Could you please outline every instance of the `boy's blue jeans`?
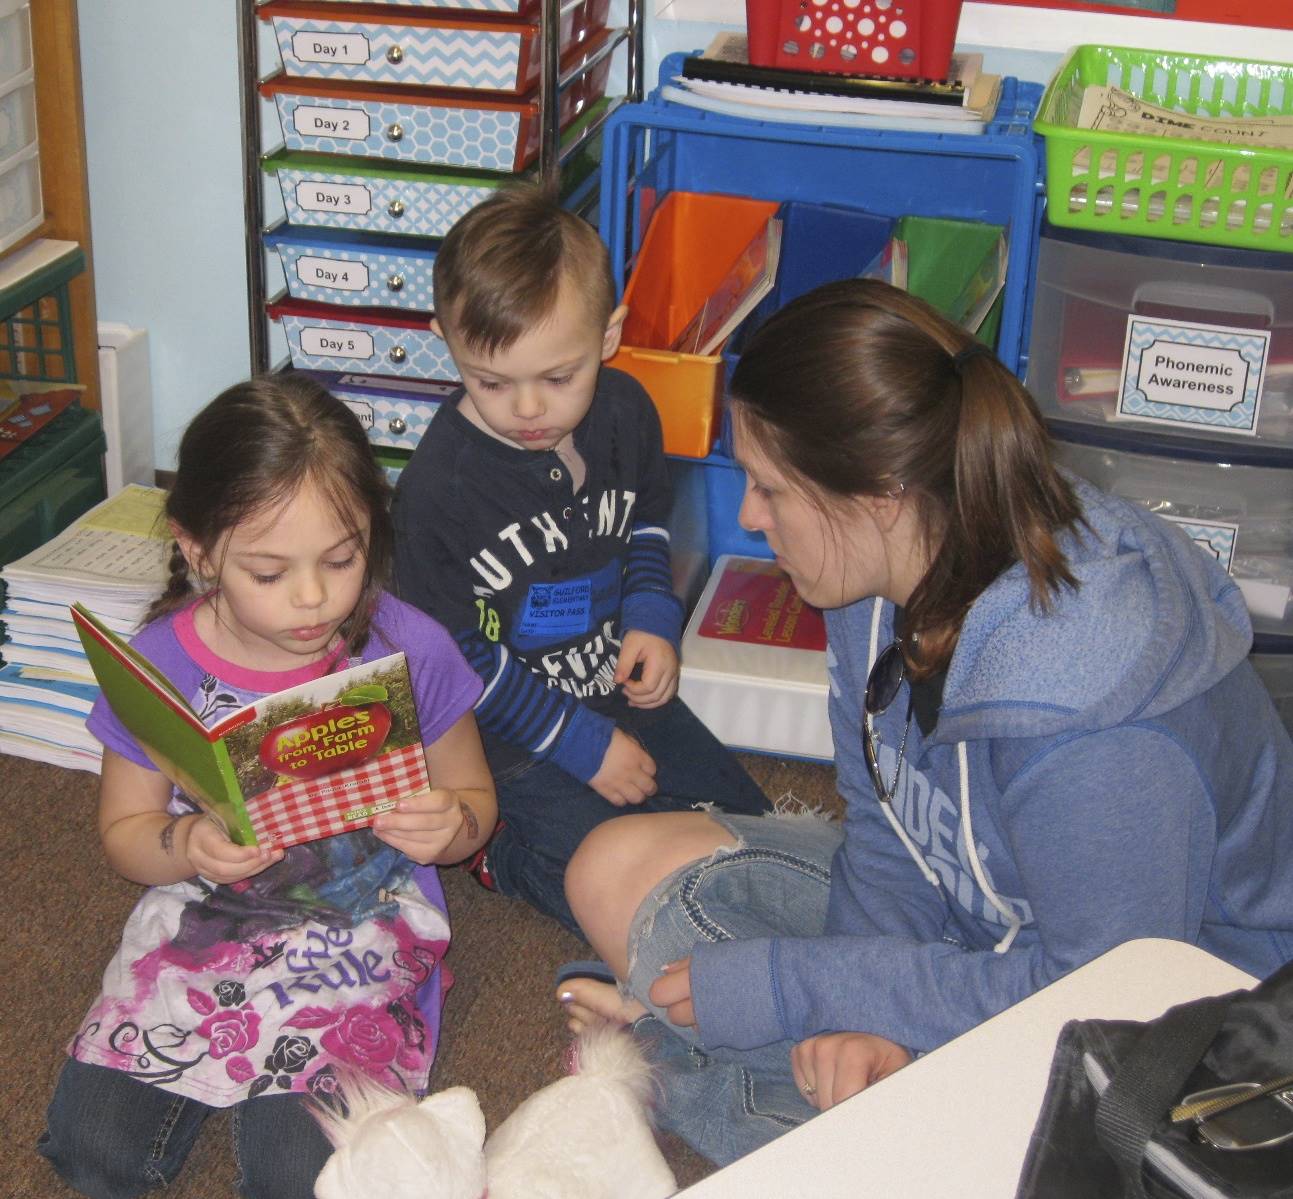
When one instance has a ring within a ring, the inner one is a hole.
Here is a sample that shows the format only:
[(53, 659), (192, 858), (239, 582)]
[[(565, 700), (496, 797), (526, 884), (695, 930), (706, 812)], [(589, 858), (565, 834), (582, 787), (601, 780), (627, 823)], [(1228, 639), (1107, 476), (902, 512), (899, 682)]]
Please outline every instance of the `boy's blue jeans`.
[(601, 822), (626, 814), (688, 810), (700, 804), (713, 805), (722, 810), (753, 815), (771, 810), (767, 797), (740, 764), (679, 698), (675, 698), (662, 708), (646, 710), (627, 708), (615, 714), (618, 726), (636, 737), (655, 761), (657, 792), (640, 805), (615, 807), (587, 785), (554, 765), (529, 761), (495, 774), (501, 829), (488, 848), (488, 866), (501, 893), (520, 897), (578, 934), (579, 929), (564, 895), (565, 866), (586, 835)]
[[(47, 1128), (37, 1147), (69, 1186), (91, 1199), (132, 1199), (169, 1184), (178, 1175), (206, 1118), (219, 1109), (159, 1089), (111, 1068), (86, 1064), (68, 1058), (47, 1111)], [(313, 1199), (315, 1179), (333, 1150), (300, 1095), (263, 1095), (232, 1107), (233, 1140), (238, 1172), (238, 1193), (248, 1199)]]
[[(732, 833), (738, 846), (685, 866), (662, 882), (640, 906), (629, 932), (629, 992), (651, 1008), (648, 991), (664, 964), (688, 956), (696, 943), (774, 936), (813, 937), (824, 931), (832, 859), (843, 838), (841, 825), (810, 815), (744, 817), (715, 812), (709, 814)], [(750, 1051), (702, 1049), (696, 1029), (669, 1025), (660, 1009), (638, 1021), (633, 1030), (656, 1069), (662, 1094), (655, 1113), (656, 1122), (717, 1164), (724, 1166), (817, 1114), (796, 1087), (789, 1062), (794, 1041), (786, 1040)]]

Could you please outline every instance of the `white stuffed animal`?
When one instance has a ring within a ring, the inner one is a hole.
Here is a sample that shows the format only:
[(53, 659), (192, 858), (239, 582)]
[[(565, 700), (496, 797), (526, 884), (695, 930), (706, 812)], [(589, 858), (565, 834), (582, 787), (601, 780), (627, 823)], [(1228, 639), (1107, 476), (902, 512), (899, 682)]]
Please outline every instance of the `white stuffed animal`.
[(676, 1182), (655, 1141), (646, 1110), (651, 1084), (650, 1070), (633, 1038), (624, 1030), (606, 1026), (587, 1029), (574, 1044), (575, 1072), (527, 1098), (486, 1141), (483, 1115), (473, 1091), (459, 1086), (416, 1101), (364, 1079), (346, 1079), (344, 1086), (349, 1115), (321, 1112), (319, 1119), (335, 1150), (315, 1182), (316, 1199), (478, 1199), (487, 1194), (489, 1199), (663, 1199), (676, 1193)]

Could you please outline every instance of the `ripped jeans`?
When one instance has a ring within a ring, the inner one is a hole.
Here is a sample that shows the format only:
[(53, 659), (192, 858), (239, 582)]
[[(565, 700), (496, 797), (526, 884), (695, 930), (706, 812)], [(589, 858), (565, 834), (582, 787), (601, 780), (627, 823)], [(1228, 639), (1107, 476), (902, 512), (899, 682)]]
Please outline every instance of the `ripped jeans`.
[(695, 1029), (677, 1029), (649, 1002), (648, 989), (665, 963), (687, 956), (697, 942), (772, 936), (816, 936), (823, 932), (832, 859), (843, 838), (842, 825), (811, 815), (741, 816), (710, 809), (709, 816), (733, 834), (738, 845), (681, 868), (662, 882), (640, 906), (630, 929), (628, 991), (653, 1010), (635, 1023), (634, 1033), (656, 1069), (663, 1096), (656, 1114), (659, 1126), (677, 1134), (700, 1153), (721, 1167), (818, 1114), (795, 1087), (790, 1064), (791, 1040), (750, 1050), (702, 1049)]

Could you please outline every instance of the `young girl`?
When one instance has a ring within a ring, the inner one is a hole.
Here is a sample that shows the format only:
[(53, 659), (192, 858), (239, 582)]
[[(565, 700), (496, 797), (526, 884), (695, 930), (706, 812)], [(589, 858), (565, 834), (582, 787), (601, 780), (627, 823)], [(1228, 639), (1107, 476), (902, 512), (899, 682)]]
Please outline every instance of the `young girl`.
[(206, 723), (261, 696), (402, 649), (408, 658), (432, 788), (378, 818), (374, 827), (286, 849), (237, 846), (157, 771), (101, 698), (88, 723), (104, 744), (99, 823), (106, 858), (122, 875), (149, 887), (130, 918), (97, 1000), (79, 1027), (50, 1107), (40, 1149), (70, 1185), (97, 1199), (122, 1199), (165, 1185), (177, 1175), (204, 1119), (216, 1108), (231, 1107), (241, 1195), (270, 1199), (307, 1199), (330, 1149), (302, 1100), (334, 1091), (339, 1069), (359, 1069), (396, 1088), (423, 1091), (436, 1046), (449, 928), (435, 865), (463, 860), (484, 844), (496, 820), (495, 793), (471, 712), (482, 685), (441, 626), (384, 592), (392, 545), (386, 483), (357, 420), (341, 402), (305, 378), (285, 374), (236, 385), (198, 414), (182, 438), (177, 474), (165, 508), (175, 538), (170, 581), (134, 642), (169, 677)]

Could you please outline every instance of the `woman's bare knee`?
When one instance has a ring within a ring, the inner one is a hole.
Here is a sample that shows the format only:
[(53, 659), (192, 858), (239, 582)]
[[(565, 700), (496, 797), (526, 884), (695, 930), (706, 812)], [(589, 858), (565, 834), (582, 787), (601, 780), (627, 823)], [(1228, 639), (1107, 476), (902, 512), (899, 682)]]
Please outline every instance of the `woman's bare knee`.
[(600, 824), (583, 841), (568, 864), (565, 881), (567, 898), (578, 922), (594, 947), (621, 977), (627, 957), (627, 934), (638, 907), (658, 884), (682, 866), (710, 855), (718, 848), (736, 844), (733, 834), (703, 812), (632, 814)]

